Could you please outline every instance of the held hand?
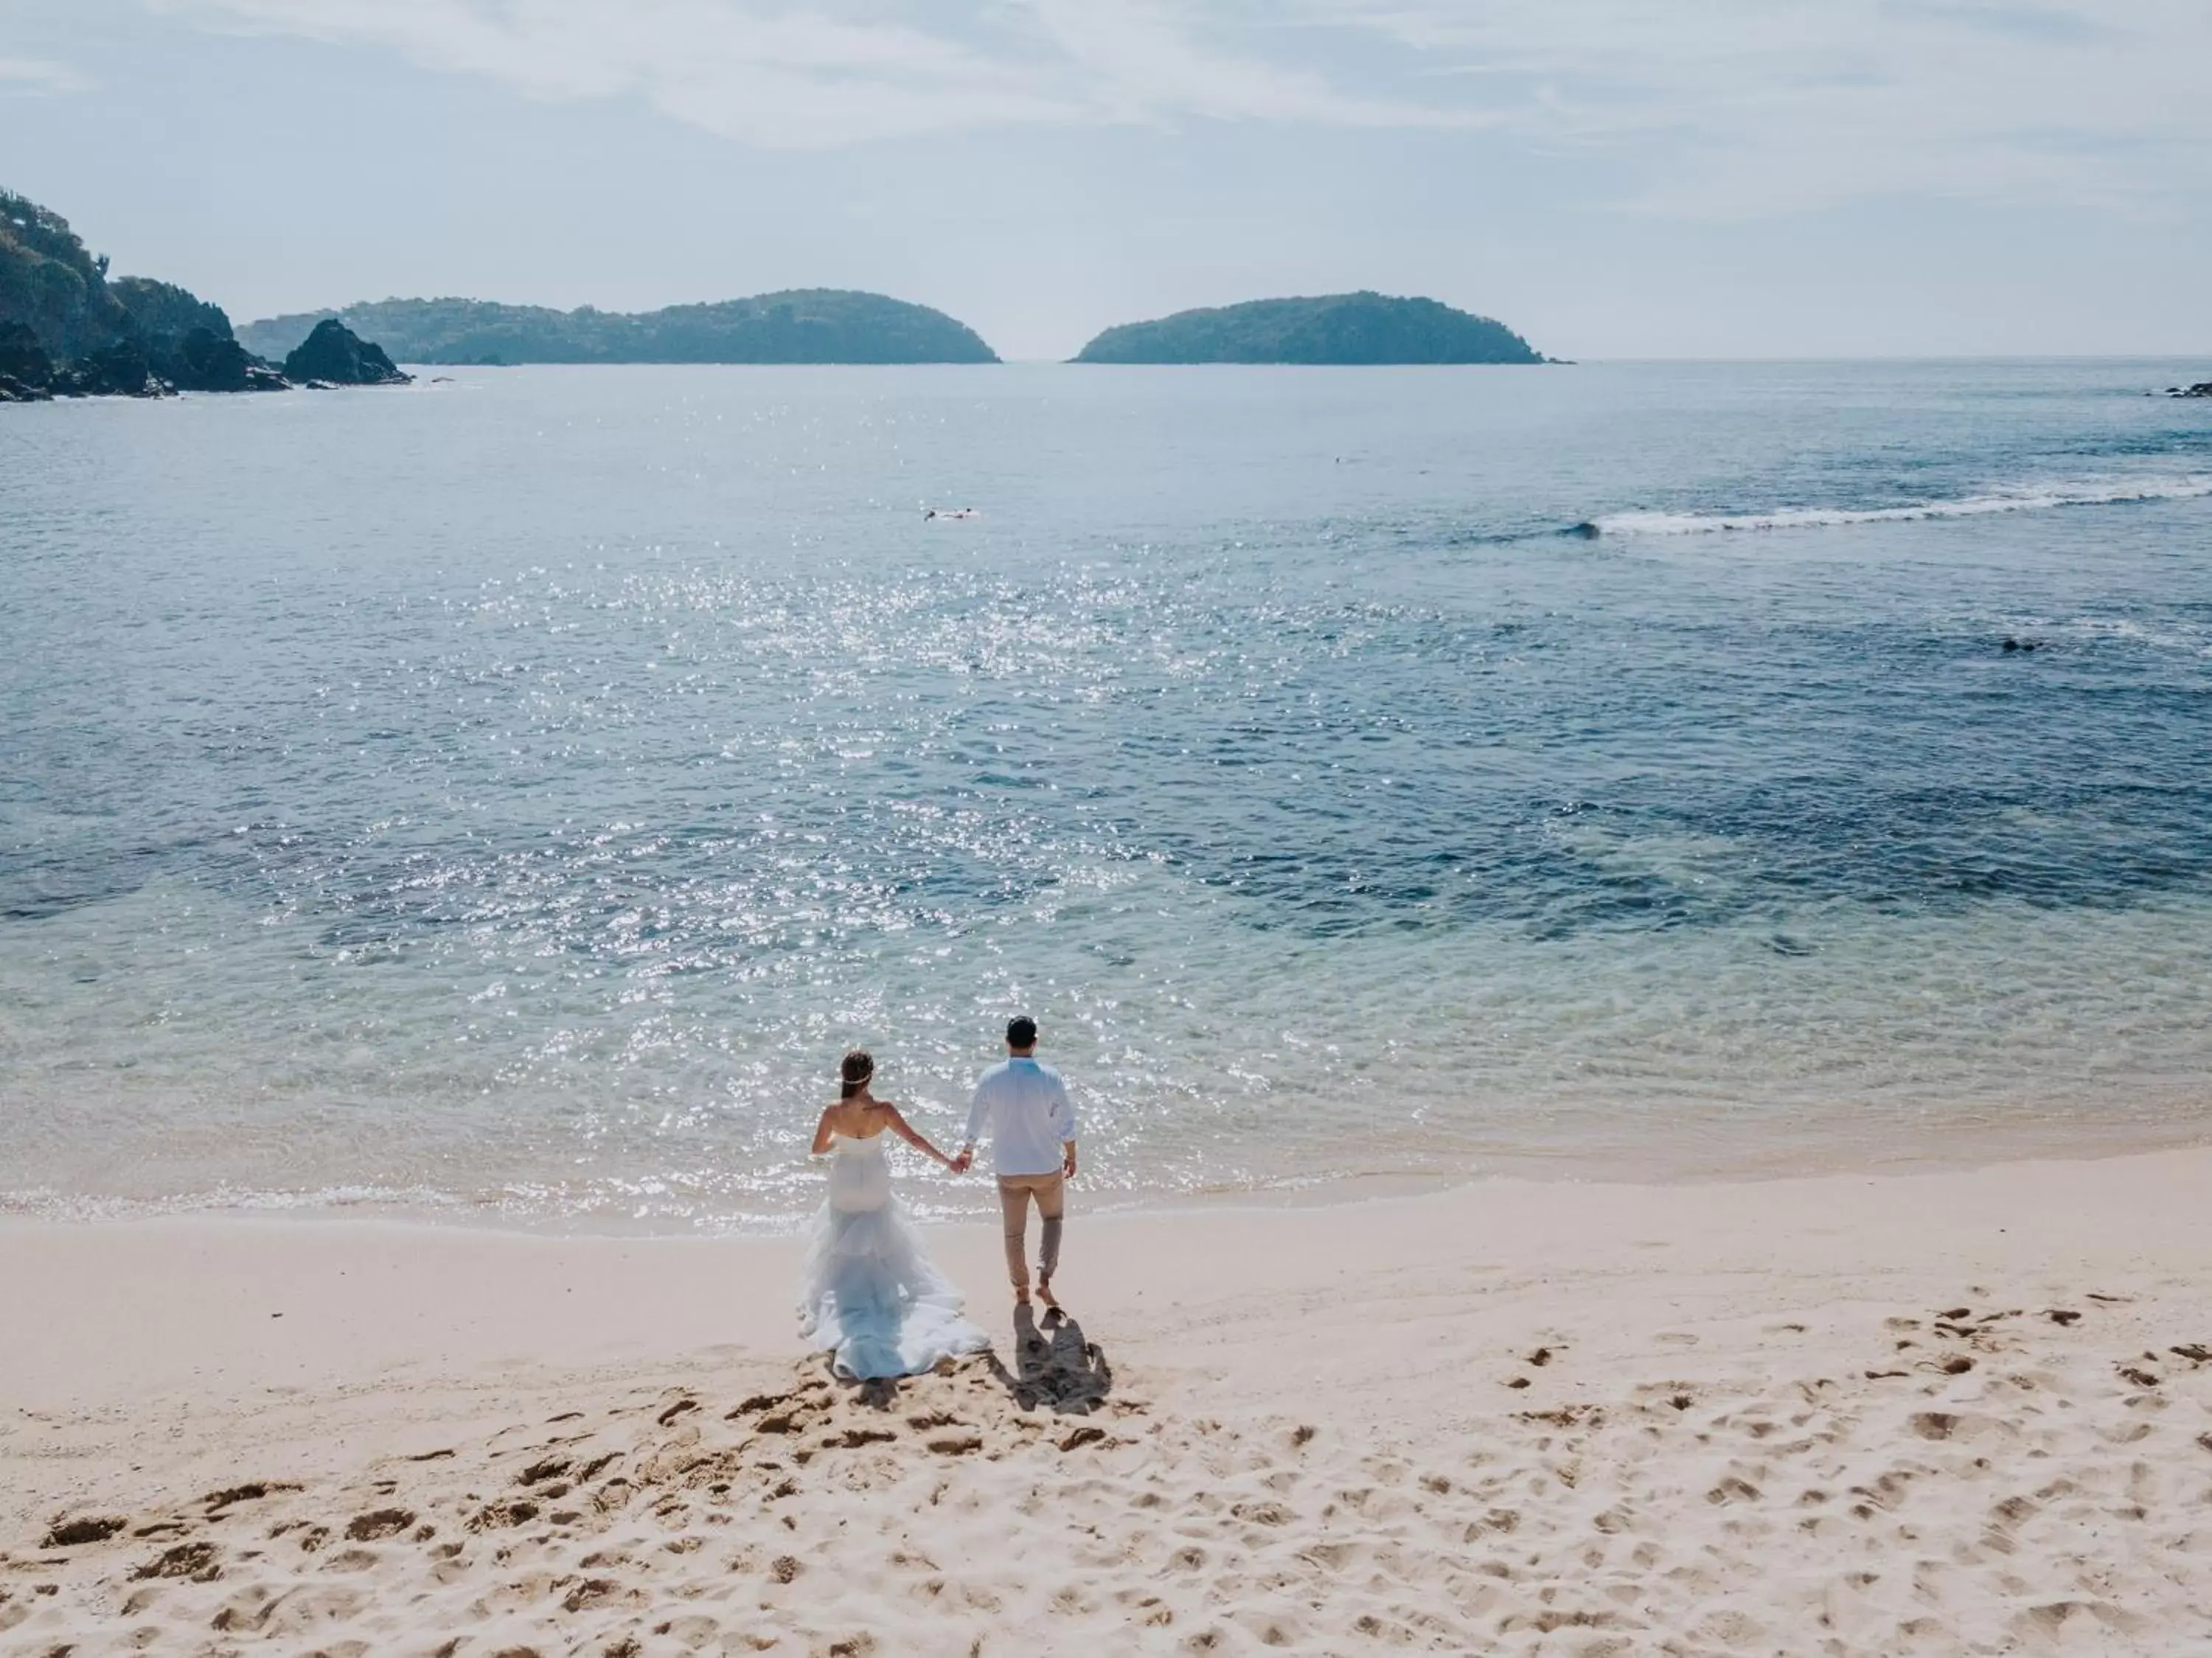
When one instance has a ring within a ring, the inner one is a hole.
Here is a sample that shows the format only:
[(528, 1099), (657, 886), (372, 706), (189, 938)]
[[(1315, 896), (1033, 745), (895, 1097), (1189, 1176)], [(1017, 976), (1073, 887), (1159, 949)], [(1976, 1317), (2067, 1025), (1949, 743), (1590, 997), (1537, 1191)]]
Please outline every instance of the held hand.
[(972, 1165), (973, 1153), (964, 1149), (956, 1156), (949, 1161), (948, 1167), (956, 1173), (964, 1174)]
[(1075, 1151), (1071, 1148), (1065, 1154), (1063, 1167), (1064, 1177), (1073, 1178), (1077, 1173), (1077, 1156)]

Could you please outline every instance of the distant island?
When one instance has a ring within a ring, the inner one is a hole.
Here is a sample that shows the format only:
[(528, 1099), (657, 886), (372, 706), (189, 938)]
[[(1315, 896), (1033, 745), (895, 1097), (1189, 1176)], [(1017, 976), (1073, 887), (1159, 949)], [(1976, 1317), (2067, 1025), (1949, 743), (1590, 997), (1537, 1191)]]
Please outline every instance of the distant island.
[(1261, 300), (1222, 308), (1188, 310), (1158, 320), (1111, 326), (1089, 342), (1073, 361), (1078, 363), (1136, 364), (1245, 363), (1337, 365), (1432, 364), (1538, 364), (1547, 360), (1504, 324), (1453, 308), (1432, 299), (1394, 297), (1364, 290), (1352, 294)]
[(399, 299), (269, 319), (235, 330), (223, 308), (172, 283), (139, 277), (110, 277), (107, 258), (93, 253), (59, 213), (0, 189), (0, 404), (85, 396), (162, 397), (179, 392), (275, 392), (306, 386), (402, 384), (410, 379), (392, 359), (431, 363), (994, 363), (1000, 359), (970, 328), (942, 313), (872, 293), (805, 289), (625, 316), (586, 308), (568, 312), (464, 299)]
[(459, 298), (392, 299), (255, 321), (239, 330), (247, 348), (273, 356), (292, 349), (319, 322), (333, 319), (381, 344), (397, 360), (429, 364), (616, 363), (994, 363), (999, 357), (972, 329), (937, 310), (865, 291), (819, 289), (782, 291), (715, 303), (684, 305), (631, 315), (586, 308), (570, 311)]
[(240, 345), (224, 310), (173, 284), (138, 276), (110, 278), (107, 258), (93, 255), (62, 216), (20, 195), (0, 190), (0, 403), (47, 401), (56, 397), (108, 396), (160, 397), (179, 391), (270, 392), (306, 385), (403, 383), (409, 379), (375, 348), (336, 324), (289, 357), (281, 369)]

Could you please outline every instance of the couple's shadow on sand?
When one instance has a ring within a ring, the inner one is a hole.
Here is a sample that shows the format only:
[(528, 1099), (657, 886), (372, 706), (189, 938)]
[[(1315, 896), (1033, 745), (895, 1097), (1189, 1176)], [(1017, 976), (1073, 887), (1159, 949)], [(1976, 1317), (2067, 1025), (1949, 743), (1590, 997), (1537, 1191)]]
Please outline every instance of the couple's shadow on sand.
[[(1048, 1309), (1041, 1320), (1026, 1302), (1014, 1308), (1011, 1350), (1012, 1368), (995, 1345), (982, 1356), (981, 1362), (1024, 1411), (1042, 1407), (1060, 1415), (1085, 1415), (1097, 1408), (1110, 1394), (1114, 1377), (1103, 1350), (1087, 1339), (1079, 1321), (1061, 1309)], [(915, 1378), (884, 1378), (850, 1383), (862, 1403), (883, 1411), (895, 1407), (902, 1383)]]

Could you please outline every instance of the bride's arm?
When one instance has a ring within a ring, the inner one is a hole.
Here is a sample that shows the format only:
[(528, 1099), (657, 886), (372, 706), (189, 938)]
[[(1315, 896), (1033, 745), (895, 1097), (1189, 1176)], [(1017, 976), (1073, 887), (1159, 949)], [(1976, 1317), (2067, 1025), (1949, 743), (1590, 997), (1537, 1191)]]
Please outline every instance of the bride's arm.
[(833, 1107), (825, 1106), (818, 1121), (810, 1155), (820, 1155), (829, 1151), (834, 1137), (831, 1125)]
[(890, 1126), (902, 1140), (947, 1167), (952, 1167), (952, 1160), (932, 1143), (929, 1140), (908, 1125), (896, 1106), (887, 1102), (881, 1102)]

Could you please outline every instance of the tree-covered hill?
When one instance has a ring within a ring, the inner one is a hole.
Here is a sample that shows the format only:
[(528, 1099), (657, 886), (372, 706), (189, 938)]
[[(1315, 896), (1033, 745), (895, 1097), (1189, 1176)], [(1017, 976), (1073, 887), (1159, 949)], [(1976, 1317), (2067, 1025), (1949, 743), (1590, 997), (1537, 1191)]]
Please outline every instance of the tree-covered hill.
[(106, 258), (92, 255), (64, 217), (23, 197), (0, 190), (0, 325), (16, 324), (27, 328), (42, 349), (57, 360), (70, 359), (113, 344), (131, 332), (131, 318), (108, 288)]
[(634, 314), (603, 312), (587, 307), (569, 312), (465, 299), (394, 299), (254, 322), (239, 331), (248, 348), (280, 357), (297, 345), (319, 320), (334, 315), (359, 334), (377, 340), (397, 361), (447, 364), (562, 363), (995, 363), (998, 357), (970, 328), (939, 311), (873, 294), (842, 290), (802, 290)]
[(143, 335), (151, 338), (185, 335), (198, 327), (225, 340), (234, 338), (231, 321), (223, 309), (177, 285), (147, 277), (126, 277), (112, 280), (108, 289)]
[(1470, 314), (1428, 298), (1401, 298), (1364, 291), (1344, 295), (1261, 300), (1221, 308), (1189, 310), (1157, 320), (1109, 327), (1087, 344), (1074, 361), (1097, 363), (1474, 364), (1539, 363), (1546, 361), (1522, 337), (1495, 320)]

